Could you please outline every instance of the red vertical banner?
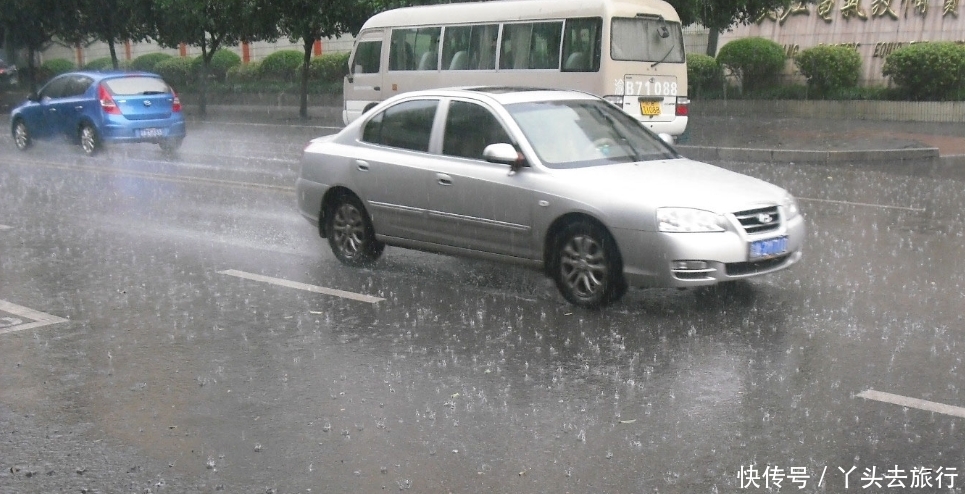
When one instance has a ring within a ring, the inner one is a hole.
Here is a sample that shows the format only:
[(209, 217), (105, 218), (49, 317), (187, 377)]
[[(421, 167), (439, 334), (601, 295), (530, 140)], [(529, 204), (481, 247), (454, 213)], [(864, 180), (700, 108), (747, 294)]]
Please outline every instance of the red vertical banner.
[(185, 43), (180, 43), (179, 46), (179, 53), (181, 57), (186, 57), (187, 55), (187, 47)]
[(127, 39), (124, 43), (125, 49), (125, 60), (129, 60), (128, 61), (132, 59), (132, 48), (131, 41)]
[(314, 56), (321, 56), (323, 51), (322, 48), (322, 44), (321, 40), (315, 40), (313, 48), (313, 52)]
[(248, 42), (242, 42), (242, 60), (245, 64), (249, 63), (251, 59), (250, 46)]

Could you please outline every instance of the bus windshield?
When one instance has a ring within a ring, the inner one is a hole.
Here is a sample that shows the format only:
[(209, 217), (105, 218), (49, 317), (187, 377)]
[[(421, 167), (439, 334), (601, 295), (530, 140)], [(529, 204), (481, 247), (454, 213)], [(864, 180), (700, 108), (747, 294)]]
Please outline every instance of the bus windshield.
[(614, 60), (667, 63), (681, 63), (685, 61), (682, 31), (679, 23), (667, 21), (657, 17), (637, 17), (633, 18), (612, 18), (612, 29), (611, 56)]

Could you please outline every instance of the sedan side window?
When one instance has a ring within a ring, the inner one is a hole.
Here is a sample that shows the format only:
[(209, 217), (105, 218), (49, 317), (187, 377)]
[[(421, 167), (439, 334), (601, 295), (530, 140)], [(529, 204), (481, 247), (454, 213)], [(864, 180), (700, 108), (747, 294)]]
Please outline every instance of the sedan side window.
[(452, 101), (449, 106), (443, 143), (443, 154), (453, 156), (483, 160), (483, 151), (488, 145), (498, 143), (513, 143), (499, 121), (490, 111), (478, 104), (461, 101)]
[(428, 151), (433, 123), (438, 105), (438, 100), (422, 100), (408, 101), (392, 106), (368, 121), (365, 125), (362, 136), (363, 141), (372, 143), (424, 152)]

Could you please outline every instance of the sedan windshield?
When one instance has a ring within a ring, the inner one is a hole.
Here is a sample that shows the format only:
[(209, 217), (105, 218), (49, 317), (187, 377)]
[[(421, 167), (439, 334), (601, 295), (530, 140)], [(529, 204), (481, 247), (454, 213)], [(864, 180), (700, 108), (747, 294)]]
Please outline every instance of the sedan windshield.
[(678, 158), (677, 152), (638, 122), (610, 104), (600, 100), (568, 100), (531, 102), (508, 105), (507, 108), (536, 152), (543, 164), (551, 168), (574, 168), (631, 162)]

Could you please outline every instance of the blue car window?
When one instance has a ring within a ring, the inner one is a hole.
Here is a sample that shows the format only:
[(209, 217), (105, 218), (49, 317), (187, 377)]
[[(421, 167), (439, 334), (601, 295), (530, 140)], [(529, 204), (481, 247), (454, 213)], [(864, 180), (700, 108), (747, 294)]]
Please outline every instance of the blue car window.
[(70, 78), (64, 96), (67, 97), (75, 97), (83, 95), (91, 85), (93, 83), (93, 79), (87, 76), (79, 75), (75, 75)]
[(121, 96), (163, 94), (171, 93), (171, 91), (167, 84), (162, 79), (154, 77), (134, 76), (126, 76), (103, 81), (113, 94)]
[(47, 98), (54, 99), (61, 98), (65, 96), (70, 78), (69, 76), (61, 76), (54, 79), (44, 86), (39, 94), (41, 99), (45, 99)]

